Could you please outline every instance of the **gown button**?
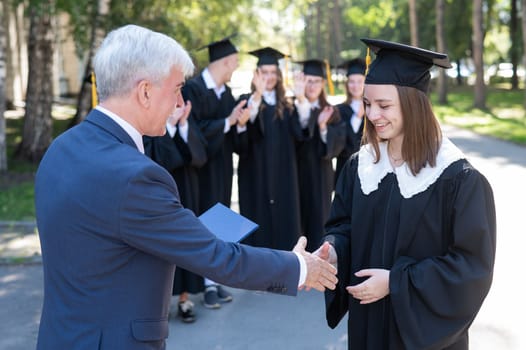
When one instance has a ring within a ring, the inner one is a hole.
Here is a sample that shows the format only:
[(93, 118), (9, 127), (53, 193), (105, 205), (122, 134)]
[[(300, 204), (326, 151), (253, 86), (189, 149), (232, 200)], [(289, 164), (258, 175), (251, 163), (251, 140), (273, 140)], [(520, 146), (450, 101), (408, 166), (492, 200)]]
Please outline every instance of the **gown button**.
[(274, 204), (275, 201), (272, 199), (268, 202), (270, 202), (270, 204)]

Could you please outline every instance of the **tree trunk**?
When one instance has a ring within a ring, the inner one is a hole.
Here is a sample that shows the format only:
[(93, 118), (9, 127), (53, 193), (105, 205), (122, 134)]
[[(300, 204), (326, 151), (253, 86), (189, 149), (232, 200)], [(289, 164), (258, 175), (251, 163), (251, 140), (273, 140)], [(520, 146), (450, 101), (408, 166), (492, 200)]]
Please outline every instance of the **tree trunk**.
[(484, 38), (483, 29), (483, 0), (474, 0), (473, 5), (473, 55), (476, 77), (474, 89), (475, 96), (474, 97), (474, 108), (484, 109), (486, 108), (485, 101), (486, 100), (485, 93), (484, 71), (483, 62), (483, 42)]
[(74, 117), (71, 121), (69, 127), (71, 127), (81, 122), (91, 109), (92, 107), (91, 82), (90, 75), (93, 70), (92, 61), (96, 48), (102, 40), (105, 34), (103, 27), (100, 22), (101, 17), (107, 14), (109, 10), (109, 5), (107, 0), (100, 0), (91, 2), (93, 7), (92, 9), (90, 35), (90, 42), (84, 74), (84, 78), (77, 98), (76, 113)]
[(411, 45), (414, 46), (419, 46), (419, 40), (418, 21), (417, 8), (417, 4), (416, 0), (409, 0), (409, 7), (410, 23)]
[[(445, 0), (436, 0), (436, 31), (437, 51), (442, 52), (447, 52), (444, 27), (444, 20)], [(443, 105), (447, 104), (447, 77), (445, 69), (439, 69), (438, 84), (438, 103)]]
[(0, 173), (3, 173), (7, 171), (7, 153), (6, 130), (6, 126), (4, 114), (6, 103), (5, 95), (6, 73), (6, 68), (7, 64), (6, 59), (6, 43), (7, 33), (4, 18), (8, 16), (7, 1), (3, 0), (0, 3), (0, 12), (3, 16), (0, 26)]
[(53, 4), (52, 0), (41, 1), (38, 5), (31, 5), (29, 9), (30, 21), (30, 26), (28, 44), (28, 54), (29, 68), (26, 103), (25, 119), (23, 128), (22, 141), (17, 150), (16, 157), (34, 162), (39, 162), (51, 142), (52, 136), (52, 107), (53, 97), (52, 80), (53, 46), (52, 16)]
[(341, 6), (339, 0), (334, 0), (333, 9), (333, 32), (334, 44), (333, 46), (334, 52), (331, 56), (332, 60), (331, 60), (333, 64), (338, 64), (341, 58), (339, 55), (342, 50), (342, 30), (341, 21), (342, 11)]
[(510, 51), (510, 58), (512, 65), (513, 73), (511, 79), (511, 83), (513, 91), (514, 90), (518, 89), (518, 83), (517, 68), (519, 60), (519, 55), (518, 50), (519, 46), (518, 39), (518, 18), (517, 0), (511, 0), (510, 23), (510, 38), (511, 42)]
[[(523, 55), (523, 64), (526, 68), (526, 0), (522, 0), (521, 9), (522, 7), (522, 20), (523, 46), (525, 49)], [(525, 93), (524, 94), (524, 101), (523, 105), (526, 110), (526, 89), (524, 89)], [(524, 78), (524, 83), (526, 87), (526, 75)]]
[(314, 48), (313, 44), (313, 40), (314, 26), (315, 22), (313, 19), (313, 13), (315, 10), (313, 7), (313, 5), (309, 5), (307, 10), (307, 14), (305, 18), (305, 54), (307, 57), (311, 57)]
[(316, 43), (315, 48), (316, 46), (316, 51), (315, 56), (318, 57), (322, 57), (323, 53), (323, 46), (324, 48), (323, 41), (322, 29), (323, 23), (323, 11), (322, 6), (319, 0), (316, 3)]

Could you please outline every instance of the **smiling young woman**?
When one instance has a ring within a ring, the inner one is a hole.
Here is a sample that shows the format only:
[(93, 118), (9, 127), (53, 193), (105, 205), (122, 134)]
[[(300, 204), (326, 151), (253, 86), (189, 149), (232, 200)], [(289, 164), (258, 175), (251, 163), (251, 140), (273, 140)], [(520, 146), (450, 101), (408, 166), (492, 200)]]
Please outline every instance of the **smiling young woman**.
[(365, 80), (364, 98), (367, 122), (365, 127), (364, 144), (350, 159), (343, 168), (337, 184), (324, 239), (332, 245), (327, 259), (338, 267), (339, 283), (335, 291), (326, 293), (327, 321), (334, 328), (348, 311), (349, 349), (469, 349), (468, 330), (491, 286), (495, 254), (496, 221), (493, 192), (485, 177), (472, 166), (458, 148), (442, 134), (426, 94), (430, 77), (429, 69), (434, 65), (449, 67), (446, 55), (405, 45), (377, 40), (363, 39), (377, 53)]

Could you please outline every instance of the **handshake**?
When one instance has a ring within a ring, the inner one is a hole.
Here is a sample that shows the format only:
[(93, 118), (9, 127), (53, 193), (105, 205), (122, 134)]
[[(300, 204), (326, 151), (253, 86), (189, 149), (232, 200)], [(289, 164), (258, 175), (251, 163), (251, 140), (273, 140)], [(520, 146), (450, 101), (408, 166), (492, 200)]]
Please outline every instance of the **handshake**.
[(298, 239), (297, 245), (293, 248), (293, 252), (301, 255), (305, 260), (307, 267), (307, 275), (304, 284), (299, 287), (300, 290), (304, 288), (309, 291), (312, 288), (322, 292), (327, 288), (331, 290), (334, 290), (338, 281), (336, 276), (337, 270), (337, 260), (334, 248), (327, 242), (323, 243), (323, 245), (314, 252), (310, 253), (305, 250), (307, 239), (303, 236)]

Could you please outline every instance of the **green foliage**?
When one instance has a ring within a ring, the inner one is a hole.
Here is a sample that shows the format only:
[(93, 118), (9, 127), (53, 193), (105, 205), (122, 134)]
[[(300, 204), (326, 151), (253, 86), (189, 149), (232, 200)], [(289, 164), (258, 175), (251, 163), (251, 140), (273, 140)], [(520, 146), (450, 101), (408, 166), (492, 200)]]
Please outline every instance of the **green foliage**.
[[(448, 105), (444, 106), (434, 105), (434, 111), (439, 119), (446, 123), (468, 129), (480, 134), (492, 136), (508, 141), (519, 144), (526, 145), (526, 115), (522, 106), (523, 96), (523, 91), (512, 91), (494, 88), (489, 88), (487, 96), (487, 110), (473, 109), (473, 93), (472, 89), (457, 89), (448, 94)], [(432, 101), (436, 102), (436, 95), (432, 93)]]

